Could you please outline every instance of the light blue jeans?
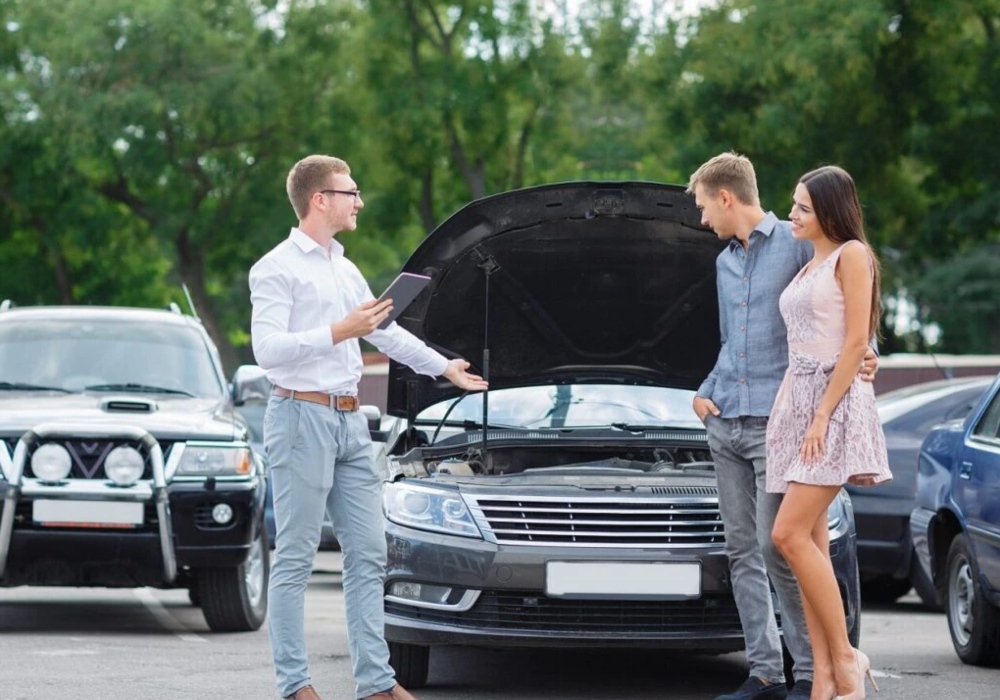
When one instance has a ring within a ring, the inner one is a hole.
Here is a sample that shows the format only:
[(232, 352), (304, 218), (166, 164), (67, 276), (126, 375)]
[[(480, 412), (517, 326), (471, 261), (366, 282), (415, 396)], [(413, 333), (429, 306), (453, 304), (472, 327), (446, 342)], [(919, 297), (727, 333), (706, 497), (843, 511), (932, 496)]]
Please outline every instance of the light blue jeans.
[(383, 594), (386, 559), (386, 545), (381, 500), (381, 478), (377, 471), (366, 418), (358, 412), (341, 412), (322, 405), (273, 396), (269, 400), (264, 420), (264, 444), (270, 463), (276, 525), (275, 560), (270, 574), (268, 627), (279, 695), (284, 698), (310, 682), (304, 627), (304, 600), (325, 514), (328, 510), (343, 554), (343, 580), (348, 638), (357, 698), (388, 690), (395, 682), (384, 634)]
[(783, 495), (766, 492), (766, 418), (758, 417), (721, 418), (710, 415), (705, 419), (709, 445), (714, 459), (733, 590), (746, 641), (746, 655), (751, 675), (773, 683), (784, 682), (783, 654), (773, 608), (768, 576), (773, 584), (781, 610), (783, 635), (794, 662), (793, 673), (795, 680), (813, 679), (813, 660), (799, 586), (790, 568), (773, 543), (771, 533)]

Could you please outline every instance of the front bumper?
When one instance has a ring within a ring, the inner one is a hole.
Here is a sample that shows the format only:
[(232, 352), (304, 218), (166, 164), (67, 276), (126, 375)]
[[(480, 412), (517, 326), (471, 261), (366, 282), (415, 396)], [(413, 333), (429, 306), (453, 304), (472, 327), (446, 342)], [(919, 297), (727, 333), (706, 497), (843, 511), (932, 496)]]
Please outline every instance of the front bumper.
[[(727, 558), (720, 547), (671, 552), (635, 549), (574, 548), (501, 546), (482, 541), (414, 530), (387, 522), (389, 554), (386, 589), (391, 592), (393, 583), (407, 581), (452, 587), (455, 606), (421, 607), (391, 595), (386, 596), (386, 637), (390, 641), (419, 645), (536, 646), (581, 647), (659, 647), (696, 650), (729, 651), (743, 649), (743, 635), (730, 587)], [(649, 600), (571, 599), (546, 595), (546, 561), (599, 562), (699, 562), (701, 569), (701, 596), (690, 600)]]
[[(387, 522), (388, 562), (386, 582), (385, 627), (387, 641), (421, 646), (458, 645), (489, 647), (639, 647), (711, 652), (738, 651), (746, 645), (732, 591), (727, 559), (721, 546), (676, 550), (574, 548), (498, 545), (481, 540), (422, 531)], [(625, 562), (699, 562), (701, 567), (701, 596), (687, 600), (573, 599), (546, 595), (546, 563), (554, 561)], [(849, 629), (855, 642), (860, 625), (860, 593), (853, 519), (843, 519), (831, 532), (830, 551)], [(394, 582), (411, 582), (454, 589), (444, 605), (419, 605), (392, 595)], [(776, 596), (772, 600), (781, 621)]]
[(931, 551), (930, 528), (935, 515), (934, 511), (918, 506), (910, 514), (910, 531), (914, 555), (930, 581), (936, 581), (934, 574), (934, 563)]
[[(113, 429), (78, 426), (40, 426), (32, 431), (38, 439), (69, 432), (81, 437), (112, 437), (143, 441), (149, 451), (153, 477), (125, 489), (98, 480), (70, 480), (56, 486), (23, 477), (27, 440), (20, 440), (12, 459), (0, 445), (3, 472), (11, 478), (0, 482), (0, 586), (27, 585), (86, 586), (182, 586), (189, 568), (236, 566), (246, 560), (252, 542), (262, 524), (264, 493), (263, 479), (256, 477), (236, 481), (198, 480), (166, 482), (167, 471), (159, 445), (145, 430), (119, 426)], [(46, 524), (35, 522), (34, 507), (38, 503), (141, 504), (142, 520), (129, 526)], [(222, 526), (211, 518), (212, 507), (223, 502), (232, 508), (234, 518)]]

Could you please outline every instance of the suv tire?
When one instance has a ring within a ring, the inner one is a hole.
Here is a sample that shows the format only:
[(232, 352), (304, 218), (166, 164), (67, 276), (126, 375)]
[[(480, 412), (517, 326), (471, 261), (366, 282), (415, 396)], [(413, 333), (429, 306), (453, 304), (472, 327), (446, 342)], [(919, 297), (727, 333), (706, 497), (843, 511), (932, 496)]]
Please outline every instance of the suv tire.
[(419, 689), (426, 686), (428, 680), (430, 647), (405, 644), (394, 642), (389, 642), (390, 660), (390, 665), (393, 669), (397, 682), (405, 688)]
[(982, 666), (1000, 666), (1000, 609), (989, 602), (979, 585), (979, 572), (966, 536), (960, 533), (953, 541), (949, 549), (946, 566), (945, 601), (948, 623), (954, 647), (959, 658), (966, 664)]
[(266, 528), (261, 525), (245, 562), (236, 567), (199, 569), (197, 573), (197, 599), (210, 629), (215, 632), (253, 631), (260, 628), (266, 618), (270, 551)]

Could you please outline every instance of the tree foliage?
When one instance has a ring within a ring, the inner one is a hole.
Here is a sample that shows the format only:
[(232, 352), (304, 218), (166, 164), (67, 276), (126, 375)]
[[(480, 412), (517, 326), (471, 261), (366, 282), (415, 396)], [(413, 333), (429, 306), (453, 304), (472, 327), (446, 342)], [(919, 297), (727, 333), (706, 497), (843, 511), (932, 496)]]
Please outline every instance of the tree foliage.
[[(600, 0), (581, 4), (560, 0), (171, 0), (0, 0), (0, 295), (18, 302), (157, 305), (184, 300), (184, 284), (229, 366), (249, 359), (246, 271), (295, 224), (284, 193), (284, 176), (296, 159), (315, 151), (347, 158), (366, 197), (361, 227), (343, 240), (378, 292), (424, 235), (466, 201), (508, 189), (567, 179), (653, 179), (683, 183), (696, 166), (719, 151), (736, 149), (755, 160), (764, 205), (784, 215), (797, 176), (823, 163), (839, 163), (853, 173), (861, 191), (871, 238), (883, 255), (886, 295), (913, 300), (918, 324), (941, 328), (940, 347), (953, 351), (1000, 352), (996, 328), (1000, 299), (991, 266), (1000, 232), (1000, 133), (998, 129), (1000, 0), (810, 0), (720, 0), (687, 17), (669, 13), (678, 3)], [(917, 331), (892, 335), (898, 324), (888, 326), (887, 348), (918, 349), (928, 341)]]

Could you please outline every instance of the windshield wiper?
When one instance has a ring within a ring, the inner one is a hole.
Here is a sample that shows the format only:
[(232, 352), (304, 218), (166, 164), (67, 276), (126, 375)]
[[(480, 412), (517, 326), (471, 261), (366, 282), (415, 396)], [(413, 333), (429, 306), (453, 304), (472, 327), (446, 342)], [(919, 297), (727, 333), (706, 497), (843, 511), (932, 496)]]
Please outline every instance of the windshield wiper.
[[(424, 421), (414, 421), (418, 424), (429, 424), (442, 425), (454, 427), (461, 427), (467, 430), (478, 430), (482, 428), (482, 423), (476, 420), (464, 419), (466, 420)], [(487, 427), (490, 429), (498, 429), (529, 430), (523, 426), (492, 423)]]
[[(631, 432), (642, 432), (650, 430), (698, 430), (699, 426), (693, 424), (689, 425), (677, 424), (678, 425), (662, 424), (637, 424), (620, 422), (610, 423), (610, 427), (620, 430)], [(705, 428), (701, 427), (702, 431)]]
[(0, 383), (0, 391), (55, 391), (68, 394), (73, 392), (67, 389), (60, 387), (49, 386), (18, 382), (8, 382), (4, 381)]
[(99, 384), (87, 386), (84, 390), (89, 391), (121, 391), (143, 393), (153, 393), (179, 395), (190, 397), (195, 397), (195, 395), (183, 390), (174, 389), (137, 383), (109, 383), (107, 384)]

